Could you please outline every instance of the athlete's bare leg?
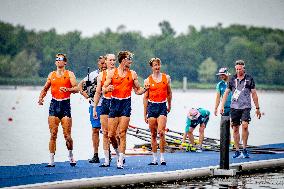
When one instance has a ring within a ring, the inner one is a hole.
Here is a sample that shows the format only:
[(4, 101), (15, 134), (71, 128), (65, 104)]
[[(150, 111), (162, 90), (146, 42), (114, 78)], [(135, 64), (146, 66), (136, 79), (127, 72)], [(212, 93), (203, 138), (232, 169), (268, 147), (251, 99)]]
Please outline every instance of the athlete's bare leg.
[(112, 145), (114, 149), (117, 149), (118, 148), (118, 144), (116, 138), (116, 132), (118, 125), (118, 117), (114, 118), (108, 118), (108, 136)]
[(148, 118), (149, 127), (151, 134), (151, 145), (152, 151), (153, 153), (157, 153), (157, 127), (158, 129), (157, 119), (152, 117)]
[(108, 115), (101, 115), (100, 118), (102, 128), (103, 132), (103, 149), (105, 150), (109, 150), (109, 144), (108, 129)]
[(119, 133), (120, 143), (119, 147), (120, 153), (121, 153), (125, 154), (126, 146), (126, 135), (130, 120), (130, 117), (123, 116), (118, 118), (119, 122), (118, 121)]
[(70, 118), (66, 116), (62, 118), (61, 121), (62, 126), (63, 130), (64, 137), (66, 142), (66, 146), (68, 150), (73, 150), (73, 141), (71, 135), (72, 122), (72, 118)]
[(57, 117), (53, 116), (49, 116), (48, 119), (49, 128), (50, 132), (50, 136), (49, 149), (50, 153), (55, 153), (56, 149), (56, 142), (57, 138), (58, 128), (60, 121), (61, 120)]
[(204, 137), (204, 132), (205, 128), (206, 128), (204, 123), (203, 122), (200, 126), (199, 131), (199, 144), (201, 148), (203, 143)]
[(236, 127), (234, 124), (233, 129), (233, 136), (236, 150), (240, 150), (239, 149), (240, 136), (239, 129), (240, 125), (236, 125)]
[(68, 159), (69, 157), (70, 164), (71, 166), (75, 166), (76, 164), (76, 162), (73, 157), (73, 140), (71, 136), (72, 122), (72, 118), (66, 116), (61, 119), (61, 123), (63, 130), (64, 137), (66, 142), (66, 146), (69, 152)]
[(164, 153), (165, 151), (165, 143), (166, 145), (165, 136), (165, 130), (167, 121), (167, 117), (163, 115), (161, 115), (157, 118), (158, 126), (158, 131), (160, 139), (159, 148), (160, 146), (160, 153)]
[(53, 116), (49, 116), (48, 118), (48, 122), (50, 131), (50, 140), (49, 145), (50, 157), (50, 161), (48, 165), (46, 166), (54, 166), (54, 157), (56, 149), (56, 142), (58, 130), (59, 122), (60, 124), (60, 119), (57, 117)]
[(99, 140), (99, 134), (100, 128), (92, 128), (92, 138), (93, 144), (94, 154), (98, 154)]
[(193, 132), (195, 128), (190, 127), (188, 134), (188, 137), (191, 144), (194, 145), (194, 137)]
[(244, 150), (247, 146), (247, 143), (249, 134), (248, 127), (248, 125), (249, 127), (248, 122), (244, 121), (242, 121), (242, 136), (243, 144), (243, 148)]

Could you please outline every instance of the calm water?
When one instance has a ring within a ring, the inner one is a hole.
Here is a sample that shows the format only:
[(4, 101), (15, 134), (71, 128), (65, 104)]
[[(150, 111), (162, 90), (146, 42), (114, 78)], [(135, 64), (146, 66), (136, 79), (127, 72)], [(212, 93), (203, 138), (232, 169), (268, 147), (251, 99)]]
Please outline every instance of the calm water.
[[(29, 87), (7, 88), (0, 88), (0, 97), (1, 101), (0, 110), (0, 165), (15, 165), (37, 163), (48, 162), (49, 158), (48, 146), (49, 136), (49, 131), (47, 122), (48, 110), (51, 97), (49, 93), (46, 98), (44, 106), (38, 106), (37, 101), (41, 88)], [(281, 116), (284, 111), (284, 92), (276, 92), (258, 91), (261, 110), (265, 114), (259, 121), (254, 114), (254, 108), (252, 111), (251, 118), (249, 144), (254, 145), (258, 145), (284, 142), (284, 127), (283, 120)], [(211, 114), (209, 122), (205, 132), (206, 136), (215, 138), (219, 138), (219, 128), (220, 116), (217, 117), (213, 115), (215, 96), (215, 90), (188, 90), (188, 92), (176, 91), (173, 92), (172, 110), (168, 116), (168, 128), (179, 131), (183, 131), (185, 123), (186, 113), (189, 108), (194, 107), (202, 107), (210, 110)], [(72, 135), (74, 142), (74, 155), (76, 159), (81, 160), (88, 159), (93, 155), (91, 139), (91, 127), (89, 123), (88, 107), (88, 103), (80, 94), (74, 94), (71, 99), (73, 123)], [(147, 128), (146, 124), (143, 120), (143, 108), (141, 96), (133, 95), (132, 102), (132, 111), (131, 124), (140, 127)], [(67, 153), (61, 127), (60, 127), (57, 142), (57, 150), (55, 158), (56, 161), (67, 161)], [(143, 142), (131, 136), (127, 136), (127, 148), (131, 148), (135, 144)], [(102, 158), (102, 139), (100, 144), (100, 155)], [(10, 117), (13, 121), (8, 121)]]
[(284, 189), (284, 170), (274, 170), (266, 173), (260, 173), (244, 175), (226, 178), (220, 178), (202, 179), (196, 180), (190, 179), (192, 180), (186, 180), (170, 183), (153, 184), (143, 185), (132, 187), (126, 187), (129, 188), (156, 188), (164, 188), (191, 189), (200, 188), (213, 189), (224, 189), (228, 188), (233, 189), (239, 189), (237, 188), (248, 189), (262, 188), (273, 189)]

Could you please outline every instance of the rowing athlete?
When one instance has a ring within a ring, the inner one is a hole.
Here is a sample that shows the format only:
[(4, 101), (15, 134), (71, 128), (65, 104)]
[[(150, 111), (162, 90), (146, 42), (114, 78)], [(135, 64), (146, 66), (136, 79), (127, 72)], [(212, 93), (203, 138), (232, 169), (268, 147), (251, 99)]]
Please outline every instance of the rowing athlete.
[[(106, 79), (106, 77), (109, 71), (114, 69), (115, 67), (116, 58), (114, 54), (107, 54), (105, 57), (106, 67), (107, 65), (107, 70), (105, 70), (99, 74), (98, 79), (98, 84), (96, 90), (96, 92), (94, 98), (94, 108), (93, 115), (94, 119), (96, 119), (100, 116), (100, 120), (103, 132), (103, 147), (104, 151), (105, 161), (104, 163), (99, 166), (101, 167), (109, 167), (110, 165), (110, 155), (109, 150), (110, 150), (108, 134), (108, 116), (110, 108), (110, 104), (112, 92), (111, 91), (106, 93), (102, 94), (102, 86), (103, 86)], [(101, 109), (100, 115), (98, 115), (96, 109), (97, 106), (100, 98), (103, 96), (102, 98)], [(114, 141), (113, 146), (113, 147), (117, 155), (118, 156), (119, 156), (118, 145)]]
[(119, 157), (117, 163), (117, 169), (124, 169), (123, 164), (124, 156), (126, 148), (126, 135), (127, 129), (129, 125), (131, 112), (131, 92), (133, 88), (136, 95), (141, 95), (147, 91), (150, 85), (146, 84), (145, 83), (144, 88), (139, 86), (138, 77), (135, 71), (129, 69), (132, 63), (133, 55), (130, 51), (120, 51), (117, 56), (119, 64), (118, 68), (115, 69), (108, 72), (103, 88), (103, 92), (106, 93), (112, 91), (112, 95), (108, 123), (108, 135), (113, 146), (117, 146), (116, 133), (118, 127), (119, 129), (119, 136), (120, 140), (119, 151)]
[(56, 149), (56, 142), (58, 130), (59, 123), (61, 123), (63, 130), (64, 137), (66, 142), (66, 146), (70, 154), (68, 155), (71, 166), (75, 166), (76, 162), (73, 156), (73, 141), (71, 135), (72, 122), (70, 101), (70, 97), (71, 93), (77, 93), (78, 91), (76, 80), (74, 73), (70, 71), (65, 69), (67, 62), (67, 58), (65, 54), (58, 53), (60, 54), (56, 54), (55, 64), (57, 68), (57, 70), (50, 73), (44, 86), (40, 94), (38, 102), (39, 105), (43, 105), (44, 99), (50, 87), (51, 89), (52, 100), (50, 104), (48, 120), (50, 135), (49, 149), (50, 153), (50, 163), (45, 167), (55, 167), (54, 158), (55, 153)]
[(144, 116), (145, 122), (149, 124), (149, 126), (151, 133), (151, 145), (153, 157), (153, 161), (148, 165), (158, 165), (157, 158), (157, 134), (159, 134), (160, 140), (159, 144), (160, 152), (160, 161), (161, 165), (167, 165), (164, 157), (165, 147), (166, 142), (165, 139), (165, 131), (167, 120), (167, 114), (170, 112), (171, 108), (172, 93), (171, 88), (171, 81), (170, 76), (160, 72), (161, 66), (161, 60), (158, 58), (151, 58), (149, 62), (152, 69), (152, 74), (143, 82), (149, 83), (150, 87), (144, 95), (143, 104), (144, 102)]

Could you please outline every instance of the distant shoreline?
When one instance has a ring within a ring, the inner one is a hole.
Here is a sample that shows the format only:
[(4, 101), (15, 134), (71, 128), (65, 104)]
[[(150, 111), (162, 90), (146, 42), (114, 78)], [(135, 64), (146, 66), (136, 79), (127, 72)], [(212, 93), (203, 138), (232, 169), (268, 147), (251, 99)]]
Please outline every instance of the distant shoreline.
[[(42, 87), (45, 83), (46, 82), (46, 78), (26, 78), (22, 79), (16, 78), (1, 78), (0, 76), (0, 89), (16, 89), (19, 87), (27, 87), (35, 89), (38, 88)], [(211, 89), (215, 90), (216, 86), (216, 83), (192, 83), (188, 82), (187, 85), (187, 90), (196, 89)], [(260, 84), (256, 83), (257, 90), (276, 91), (284, 91), (284, 85), (278, 85)], [(172, 88), (175, 89), (179, 90), (183, 90), (183, 83), (180, 81), (173, 80), (175, 81), (172, 81)], [(81, 81), (82, 78), (77, 78), (77, 82)]]

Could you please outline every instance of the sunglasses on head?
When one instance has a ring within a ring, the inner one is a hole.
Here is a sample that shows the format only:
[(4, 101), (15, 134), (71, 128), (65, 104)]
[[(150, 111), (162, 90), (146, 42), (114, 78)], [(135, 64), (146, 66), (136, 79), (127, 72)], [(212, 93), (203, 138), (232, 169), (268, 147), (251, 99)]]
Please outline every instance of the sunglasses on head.
[(65, 58), (63, 57), (56, 57), (56, 59), (54, 60), (59, 61), (65, 61)]
[(236, 62), (235, 65), (243, 65), (244, 66), (245, 65), (244, 62)]
[(151, 58), (150, 61), (151, 63), (156, 60), (160, 61), (160, 59), (156, 57), (157, 58)]

